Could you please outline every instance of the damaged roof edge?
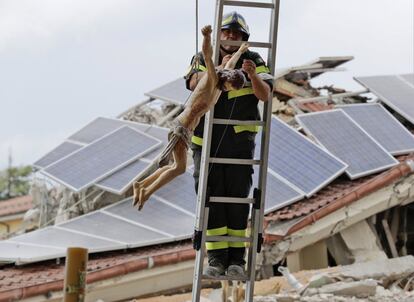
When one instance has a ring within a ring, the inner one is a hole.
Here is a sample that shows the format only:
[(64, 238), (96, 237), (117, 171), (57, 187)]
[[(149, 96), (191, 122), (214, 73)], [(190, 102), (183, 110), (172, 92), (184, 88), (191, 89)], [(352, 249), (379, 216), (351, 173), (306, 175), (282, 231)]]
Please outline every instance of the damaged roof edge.
[[(334, 212), (339, 209), (344, 207), (386, 186), (411, 173), (414, 172), (414, 167), (413, 156), (388, 171), (377, 176), (364, 185), (359, 187), (332, 203), (312, 213), (304, 218), (299, 220), (296, 224), (292, 225), (284, 235), (279, 235), (265, 234), (265, 242), (269, 243), (281, 240), (287, 236), (302, 229), (307, 226)], [(265, 217), (265, 223), (269, 223), (273, 220), (272, 217)]]
[[(162, 253), (133, 260), (126, 262), (104, 269), (98, 270), (93, 272), (87, 273), (86, 282), (88, 284), (107, 279), (124, 275), (130, 273), (162, 266), (175, 264), (184, 261), (195, 259), (195, 252), (191, 244), (182, 249), (170, 251), (166, 253)], [(0, 302), (17, 301), (27, 298), (44, 294), (51, 292), (63, 290), (63, 280), (63, 279), (32, 286), (13, 289), (6, 291), (0, 292)]]

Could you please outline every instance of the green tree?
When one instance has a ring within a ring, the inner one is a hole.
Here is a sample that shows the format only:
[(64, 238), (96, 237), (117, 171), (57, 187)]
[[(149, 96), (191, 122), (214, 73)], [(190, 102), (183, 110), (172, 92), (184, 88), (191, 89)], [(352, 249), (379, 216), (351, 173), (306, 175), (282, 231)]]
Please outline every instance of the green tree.
[(30, 185), (30, 178), (32, 171), (31, 166), (22, 166), (18, 167), (10, 167), (0, 172), (0, 200), (8, 199), (14, 197), (26, 195), (29, 193)]

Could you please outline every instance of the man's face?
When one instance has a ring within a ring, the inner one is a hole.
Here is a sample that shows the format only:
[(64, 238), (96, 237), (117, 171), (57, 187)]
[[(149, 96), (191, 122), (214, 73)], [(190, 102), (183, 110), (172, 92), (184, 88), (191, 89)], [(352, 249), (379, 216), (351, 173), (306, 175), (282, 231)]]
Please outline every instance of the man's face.
[[(241, 32), (239, 30), (233, 29), (222, 29), (221, 32), (220, 39), (222, 40), (241, 41), (243, 37)], [(235, 52), (237, 51), (239, 47), (237, 46), (223, 45), (222, 47), (228, 51), (229, 52)]]

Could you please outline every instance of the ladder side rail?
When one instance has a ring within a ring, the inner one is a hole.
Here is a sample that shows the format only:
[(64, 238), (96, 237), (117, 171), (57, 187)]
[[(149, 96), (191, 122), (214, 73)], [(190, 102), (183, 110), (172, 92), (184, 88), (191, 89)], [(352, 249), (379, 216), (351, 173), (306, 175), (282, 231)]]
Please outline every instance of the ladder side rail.
[[(268, 162), (269, 149), (270, 133), (271, 127), (272, 107), (273, 91), (270, 92), (269, 100), (266, 104), (268, 107), (266, 126), (267, 133), (262, 133), (262, 144), (264, 140), (266, 143), (265, 153), (261, 154), (264, 165), (267, 168), (263, 171), (261, 171), (261, 179), (259, 179), (259, 185), (262, 190), (261, 201), (261, 208), (262, 214), (260, 217), (259, 226), (262, 233), (263, 226), (264, 206), (266, 186), (266, 181), (263, 187), (261, 180), (266, 179)], [(270, 20), (271, 24), (271, 29), (269, 34), (270, 40), (272, 44), (272, 52), (268, 52), (268, 66), (272, 75), (275, 76), (276, 70), (276, 56), (277, 50), (278, 32), (279, 20), (280, 4), (280, 0), (274, 0), (275, 9), (271, 12), (271, 16)], [(264, 134), (267, 137), (263, 137)]]
[[(269, 147), (271, 123), (272, 111), (272, 106), (273, 91), (271, 91), (268, 100), (264, 105), (263, 119), (266, 125), (262, 132), (261, 139), (261, 150), (260, 154), (262, 163), (259, 170), (259, 178), (258, 187), (260, 191), (260, 206), (258, 210), (253, 209), (254, 211), (254, 215), (252, 215), (252, 227), (254, 228), (253, 241), (249, 248), (248, 259), (248, 272), (250, 275), (248, 276), (249, 282), (246, 283), (246, 301), (253, 301), (254, 287), (256, 258), (259, 242), (263, 233), (263, 224), (264, 208), (266, 188)], [(275, 73), (275, 67), (277, 44), (278, 25), (280, 4), (280, 0), (273, 0), (275, 9), (271, 11), (270, 24), (269, 41), (271, 41), (272, 46), (268, 53), (267, 64), (273, 76)]]
[[(200, 302), (200, 297), (202, 284), (203, 274), (204, 254), (205, 236), (206, 238), (205, 232), (202, 232), (201, 241), (201, 245), (198, 251), (196, 251), (196, 257), (194, 269), (194, 274), (192, 290), (192, 302)], [(208, 219), (207, 219), (203, 219), (203, 223), (201, 231), (202, 229), (206, 230), (207, 229)], [(203, 212), (205, 212), (200, 214), (202, 215), (206, 215), (207, 218), (208, 218), (209, 212), (209, 208), (205, 208)]]
[(214, 29), (213, 42), (214, 43), (213, 58), (214, 65), (216, 66), (219, 64), (220, 46), (221, 39), (220, 38), (221, 29), (221, 25), (223, 13), (223, 1), (225, 0), (217, 0), (216, 4), (215, 19)]
[[(194, 269), (194, 279), (192, 291), (192, 302), (199, 302), (200, 298), (205, 248), (206, 233), (208, 222), (209, 208), (205, 207), (207, 196), (207, 184), (208, 180), (211, 143), (212, 129), (213, 124), (212, 121), (214, 117), (214, 107), (209, 111), (205, 115), (202, 152), (200, 166), (200, 170), (197, 200), (197, 214), (195, 227), (196, 231), (201, 232), (201, 237), (199, 249), (196, 253), (196, 261)], [(223, 7), (222, 0), (218, 0), (216, 5), (215, 16), (215, 23), (213, 41), (215, 48), (213, 51), (213, 61), (216, 66), (219, 58), (219, 30), (221, 23), (223, 11)]]

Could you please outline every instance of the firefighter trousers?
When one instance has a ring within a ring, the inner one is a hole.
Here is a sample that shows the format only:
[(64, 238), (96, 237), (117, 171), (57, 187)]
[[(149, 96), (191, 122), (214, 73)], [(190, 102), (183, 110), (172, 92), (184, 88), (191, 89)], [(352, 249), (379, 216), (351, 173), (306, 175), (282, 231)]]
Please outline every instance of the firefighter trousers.
[[(249, 195), (252, 184), (252, 179), (253, 169), (251, 165), (210, 164), (209, 170), (208, 187), (209, 196), (232, 197), (236, 197), (245, 198)], [(249, 210), (249, 204), (221, 203), (211, 203), (209, 211), (207, 235), (212, 235), (245, 236), (247, 226)], [(209, 264), (213, 266), (221, 265), (225, 267), (229, 265), (244, 265), (245, 246), (245, 242), (206, 242), (206, 246)], [(195, 188), (197, 193), (201, 156), (201, 148), (192, 148), (193, 151)], [(247, 151), (239, 151), (231, 155), (236, 158), (252, 159), (254, 150)]]

